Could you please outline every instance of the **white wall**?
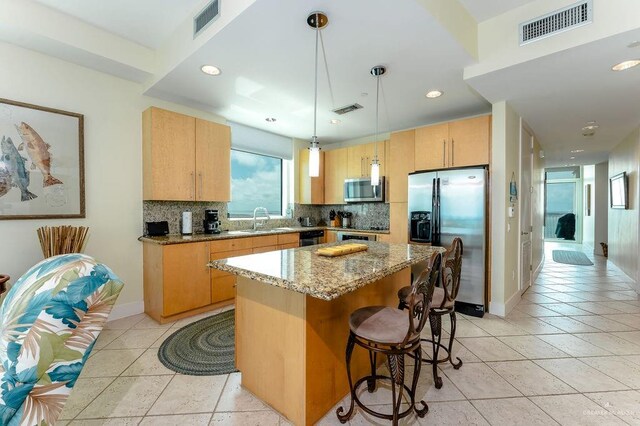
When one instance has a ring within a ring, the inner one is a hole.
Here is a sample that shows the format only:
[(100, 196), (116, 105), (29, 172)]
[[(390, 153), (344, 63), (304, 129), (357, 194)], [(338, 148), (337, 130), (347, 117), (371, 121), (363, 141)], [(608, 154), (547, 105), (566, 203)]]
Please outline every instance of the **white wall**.
[[(594, 245), (595, 233), (595, 199), (594, 195), (595, 187), (595, 165), (582, 166), (583, 196), (583, 206), (581, 214), (583, 218), (582, 228), (582, 244), (588, 246), (592, 249)], [(589, 209), (590, 211), (590, 216), (587, 216), (587, 204), (588, 202), (586, 189), (588, 184), (590, 185), (591, 197)]]
[(24, 220), (0, 221), (0, 272), (11, 275), (13, 281), (21, 276), (28, 268), (43, 258), (36, 233), (37, 228), (44, 225), (90, 226), (88, 243), (85, 251), (111, 267), (126, 284), (118, 301), (122, 311), (142, 309), (142, 244), (136, 240), (142, 234), (142, 173), (141, 112), (152, 105), (193, 115), (214, 121), (224, 122), (223, 118), (143, 96), (139, 85), (11, 45), (0, 43), (0, 57), (4, 58), (0, 71), (0, 94), (5, 98), (84, 114), (85, 121), (86, 219), (62, 220)]
[(604, 255), (600, 244), (601, 242), (608, 243), (608, 209), (609, 205), (608, 194), (608, 189), (609, 183), (608, 176), (608, 162), (603, 162), (595, 165), (595, 187), (593, 196), (594, 202), (594, 254), (599, 255)]

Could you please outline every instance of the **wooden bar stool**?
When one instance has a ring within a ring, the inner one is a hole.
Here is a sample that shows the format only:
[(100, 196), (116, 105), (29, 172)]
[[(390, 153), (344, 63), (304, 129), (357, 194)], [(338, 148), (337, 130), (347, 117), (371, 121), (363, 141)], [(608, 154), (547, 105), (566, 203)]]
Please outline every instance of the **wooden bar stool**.
[[(350, 332), (346, 350), (346, 362), (351, 400), (349, 410), (344, 414), (344, 408), (340, 407), (335, 411), (340, 423), (346, 423), (353, 414), (355, 403), (366, 412), (376, 417), (393, 421), (394, 426), (398, 424), (398, 420), (408, 415), (414, 410), (419, 417), (424, 417), (428, 411), (428, 405), (423, 401), (419, 401), (421, 408), (416, 407), (415, 394), (421, 367), (421, 344), (420, 335), (429, 314), (434, 289), (439, 277), (441, 266), (441, 253), (436, 253), (431, 256), (429, 266), (414, 282), (407, 299), (408, 312), (391, 307), (379, 306), (364, 307), (353, 312), (349, 320)], [(393, 414), (386, 414), (374, 411), (364, 405), (357, 396), (357, 388), (366, 381), (369, 393), (375, 391), (376, 381), (381, 379), (390, 381), (392, 386)], [(368, 351), (371, 365), (371, 375), (360, 378), (354, 384), (351, 375), (351, 355), (356, 344)], [(411, 387), (404, 384), (404, 355), (411, 355), (415, 360), (415, 364)], [(376, 354), (386, 355), (391, 377), (376, 374)], [(410, 398), (409, 407), (400, 413), (404, 390)]]
[[(429, 315), (431, 330), (431, 339), (422, 339), (422, 341), (431, 342), (433, 349), (433, 356), (431, 360), (423, 358), (423, 361), (432, 365), (435, 388), (440, 389), (443, 384), (442, 379), (438, 374), (437, 364), (450, 362), (454, 369), (459, 369), (463, 363), (461, 359), (456, 357), (457, 362), (454, 362), (451, 355), (456, 329), (455, 301), (460, 287), (463, 245), (462, 240), (456, 237), (443, 256), (441, 276), (441, 286), (434, 289), (432, 305)], [(451, 329), (447, 347), (441, 343), (442, 323), (442, 316), (447, 314), (450, 316)], [(398, 309), (404, 309), (409, 307), (408, 298), (412, 291), (412, 286), (406, 286), (398, 291), (399, 303)], [(440, 349), (445, 350), (447, 357), (440, 359), (438, 358)]]

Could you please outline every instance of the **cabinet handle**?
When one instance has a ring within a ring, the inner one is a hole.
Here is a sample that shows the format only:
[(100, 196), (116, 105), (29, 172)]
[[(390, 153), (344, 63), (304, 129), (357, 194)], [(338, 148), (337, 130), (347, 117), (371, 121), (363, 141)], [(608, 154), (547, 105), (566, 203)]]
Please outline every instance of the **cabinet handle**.
[(194, 172), (192, 172), (190, 173), (192, 186), (191, 197), (192, 200), (195, 200), (195, 177)]
[(363, 175), (364, 167), (363, 165), (364, 161), (364, 157), (361, 157), (361, 178)]
[(200, 200), (198, 201), (203, 201), (203, 177), (201, 171), (199, 174), (199, 189), (200, 197), (199, 195)]
[(453, 167), (455, 163), (454, 156), (454, 145), (455, 141), (452, 139), (451, 157), (451, 164)]
[(445, 167), (446, 155), (446, 140), (443, 139), (443, 167)]

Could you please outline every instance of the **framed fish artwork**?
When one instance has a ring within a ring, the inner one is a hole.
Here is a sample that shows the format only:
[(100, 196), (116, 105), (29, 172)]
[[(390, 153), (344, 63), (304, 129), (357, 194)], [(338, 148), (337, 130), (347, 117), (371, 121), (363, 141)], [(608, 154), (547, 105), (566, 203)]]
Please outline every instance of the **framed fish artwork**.
[(5, 99), (0, 99), (0, 220), (15, 219), (76, 218), (85, 218), (84, 147), (84, 115)]

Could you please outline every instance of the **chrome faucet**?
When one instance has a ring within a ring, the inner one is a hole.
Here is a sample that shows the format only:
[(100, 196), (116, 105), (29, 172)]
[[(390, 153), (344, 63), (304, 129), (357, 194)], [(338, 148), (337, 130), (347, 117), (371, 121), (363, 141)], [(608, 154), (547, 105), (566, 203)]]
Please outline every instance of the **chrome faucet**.
[[(264, 226), (266, 221), (270, 220), (270, 217), (268, 211), (265, 207), (258, 207), (254, 209), (253, 216), (253, 230), (256, 231), (259, 225), (260, 226)], [(264, 213), (265, 216), (262, 217), (262, 221), (258, 224), (257, 218), (258, 218), (257, 214), (259, 211)]]

